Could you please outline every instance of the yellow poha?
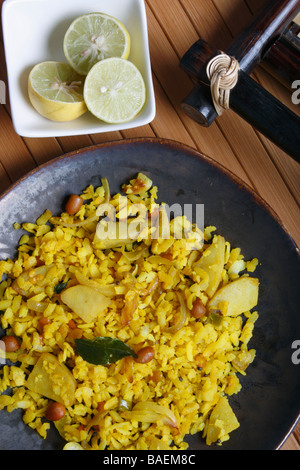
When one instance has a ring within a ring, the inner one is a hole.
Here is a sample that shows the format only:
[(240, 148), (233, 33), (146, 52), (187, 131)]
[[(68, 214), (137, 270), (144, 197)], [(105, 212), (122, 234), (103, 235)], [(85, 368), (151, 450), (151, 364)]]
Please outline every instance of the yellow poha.
[[(234, 248), (211, 226), (202, 231), (183, 217), (167, 220), (163, 204), (157, 204), (157, 189), (145, 175), (141, 174), (123, 187), (121, 192), (112, 196), (106, 179), (100, 187), (88, 186), (81, 195), (84, 202), (75, 216), (64, 212), (57, 218), (47, 209), (35, 222), (21, 225), (28, 232), (21, 237), (16, 258), (0, 261), (0, 279), (6, 275), (0, 286), (1, 323), (7, 334), (17, 338), (20, 346), (15, 352), (0, 351), (3, 356), (19, 366), (4, 364), (0, 372), (0, 392), (11, 387), (11, 394), (0, 395), (0, 410), (5, 408), (9, 412), (21, 407), (24, 422), (46, 439), (51, 423), (44, 417), (48, 406), (53, 401), (65, 405), (65, 415), (53, 423), (61, 435), (69, 444), (65, 447), (99, 450), (187, 449), (186, 435), (200, 432), (208, 445), (215, 443), (221, 445), (240, 424), (229, 403), (229, 397), (241, 390), (240, 377), (255, 358), (255, 350), (247, 349), (258, 313), (251, 310), (257, 305), (258, 279), (250, 276), (258, 263), (257, 258), (246, 262), (240, 248)], [(85, 347), (91, 355), (92, 359), (86, 360)], [(106, 361), (98, 359), (98, 352), (105, 356)], [(133, 235), (127, 234), (130, 223)], [(126, 228), (126, 237), (120, 236)], [(121, 356), (116, 357), (118, 346)]]

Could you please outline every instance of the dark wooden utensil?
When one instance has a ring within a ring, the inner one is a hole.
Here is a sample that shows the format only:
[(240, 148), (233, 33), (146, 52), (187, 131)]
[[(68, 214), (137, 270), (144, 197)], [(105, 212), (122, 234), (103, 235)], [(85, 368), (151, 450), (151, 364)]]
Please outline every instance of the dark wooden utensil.
[[(266, 52), (291, 22), (300, 9), (300, 0), (273, 0), (251, 25), (236, 38), (226, 52), (230, 56), (235, 57), (239, 62), (240, 68), (238, 81), (235, 87), (230, 92), (230, 108), (237, 113), (292, 157), (300, 162), (300, 118), (248, 76), (261, 61)], [(189, 73), (197, 82), (194, 88), (182, 103), (182, 107), (189, 116), (204, 126), (209, 126), (218, 116), (213, 103), (209, 86), (210, 82), (206, 73), (206, 66), (213, 57), (220, 53), (201, 38), (185, 53), (180, 62), (181, 67)]]
[(284, 32), (265, 53), (262, 58), (261, 64), (265, 69), (286, 86), (291, 89), (292, 85), (295, 80), (300, 80), (300, 37), (297, 36), (300, 32), (300, 26), (293, 21)]

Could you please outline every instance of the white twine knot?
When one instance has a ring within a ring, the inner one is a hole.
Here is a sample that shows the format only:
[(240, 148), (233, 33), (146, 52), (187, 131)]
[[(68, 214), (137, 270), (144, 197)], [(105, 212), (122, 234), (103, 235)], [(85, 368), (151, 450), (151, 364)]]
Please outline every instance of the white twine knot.
[(211, 59), (207, 66), (206, 71), (208, 77), (210, 81), (210, 85), (213, 102), (217, 113), (221, 115), (223, 111), (229, 108), (230, 91), (234, 88), (238, 80), (239, 62), (233, 57), (231, 57), (223, 52)]

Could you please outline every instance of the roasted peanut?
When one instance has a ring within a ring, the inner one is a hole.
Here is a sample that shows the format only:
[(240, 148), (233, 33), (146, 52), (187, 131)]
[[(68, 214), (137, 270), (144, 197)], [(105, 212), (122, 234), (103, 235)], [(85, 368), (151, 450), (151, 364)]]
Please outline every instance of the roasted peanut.
[(20, 346), (18, 341), (14, 336), (8, 335), (1, 338), (1, 341), (3, 341), (5, 347), (5, 351), (8, 352), (14, 352), (18, 350)]
[(154, 357), (154, 350), (151, 346), (148, 346), (144, 347), (137, 352), (138, 357), (136, 358), (135, 359), (136, 362), (144, 364), (150, 362)]
[(81, 207), (83, 203), (83, 199), (79, 196), (75, 194), (72, 194), (69, 198), (66, 204), (65, 208), (66, 212), (70, 215), (73, 215), (77, 213)]
[(206, 309), (204, 305), (200, 299), (196, 299), (193, 303), (192, 309), (191, 310), (191, 314), (194, 318), (198, 319), (201, 318), (206, 315)]
[(51, 402), (48, 406), (45, 413), (45, 418), (50, 421), (55, 421), (59, 420), (64, 417), (65, 413), (65, 407), (63, 404), (56, 402)]

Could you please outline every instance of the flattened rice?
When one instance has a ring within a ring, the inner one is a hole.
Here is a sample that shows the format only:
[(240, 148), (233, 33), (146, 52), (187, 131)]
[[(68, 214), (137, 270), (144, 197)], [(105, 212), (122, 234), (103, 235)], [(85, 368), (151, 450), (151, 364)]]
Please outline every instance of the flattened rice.
[[(200, 433), (207, 445), (221, 445), (240, 424), (230, 405), (230, 396), (241, 391), (240, 377), (255, 358), (255, 350), (248, 347), (258, 315), (254, 309), (257, 305), (259, 280), (251, 275), (258, 263), (257, 259), (245, 260), (240, 248), (233, 247), (211, 225), (202, 231), (182, 215), (170, 220), (166, 217), (165, 205), (157, 202), (158, 190), (145, 175), (140, 174), (114, 195), (110, 194), (108, 182), (104, 179), (99, 187), (88, 186), (80, 196), (84, 202), (76, 214), (63, 213), (57, 218), (48, 209), (35, 221), (22, 224), (25, 234), (21, 236), (16, 258), (0, 261), (0, 322), (7, 335), (18, 339), (18, 350), (5, 350), (5, 341), (0, 341), (3, 366), (0, 370), (0, 410), (23, 409), (23, 421), (45, 439), (50, 426), (55, 426), (66, 442), (66, 448), (102, 450), (181, 450), (189, 448), (184, 438), (189, 434)], [(46, 418), (48, 406), (53, 403), (63, 404), (64, 416), (52, 421)], [(125, 238), (120, 232), (127, 230)]]

